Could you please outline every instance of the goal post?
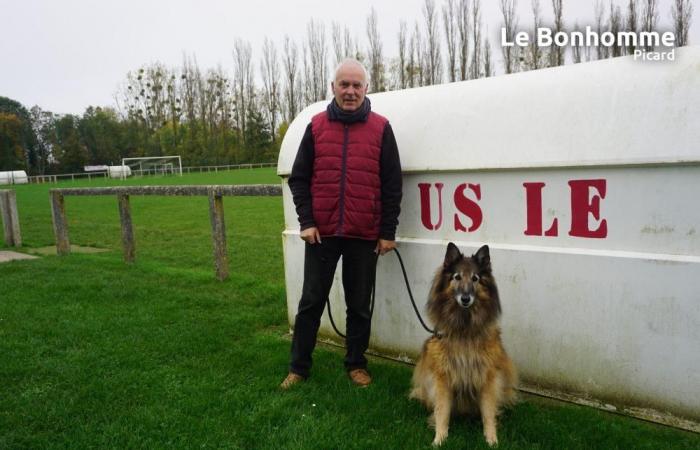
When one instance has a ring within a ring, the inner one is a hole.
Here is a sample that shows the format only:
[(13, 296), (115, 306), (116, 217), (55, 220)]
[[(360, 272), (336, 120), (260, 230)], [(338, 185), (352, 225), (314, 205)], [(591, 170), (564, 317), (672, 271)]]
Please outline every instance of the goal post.
[[(130, 168), (132, 173), (142, 176), (147, 174), (160, 175), (178, 175), (182, 176), (182, 170), (181, 157), (178, 155), (172, 155), (168, 156), (140, 157), (122, 158), (122, 165)], [(122, 178), (126, 176), (124, 174)]]

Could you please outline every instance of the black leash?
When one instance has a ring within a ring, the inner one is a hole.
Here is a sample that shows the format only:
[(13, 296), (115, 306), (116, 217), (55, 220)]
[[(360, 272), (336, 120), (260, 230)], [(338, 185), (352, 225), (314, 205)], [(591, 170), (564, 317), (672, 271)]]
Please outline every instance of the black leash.
[[(406, 287), (415, 313), (424, 329), (430, 334), (437, 335), (437, 333), (426, 325), (421, 316), (415, 302), (410, 286), (405, 267), (401, 256), (397, 248), (393, 249), (397, 256), (400, 264)], [(375, 269), (374, 278), (372, 284), (372, 289), (370, 305), (370, 323), (373, 316), (374, 304), (375, 304), (376, 284), (376, 266), (379, 255), (375, 256)], [(336, 333), (343, 338), (347, 337), (340, 332), (335, 323), (332, 315), (330, 301), (328, 297), (327, 302), (327, 306), (329, 318), (332, 326)]]

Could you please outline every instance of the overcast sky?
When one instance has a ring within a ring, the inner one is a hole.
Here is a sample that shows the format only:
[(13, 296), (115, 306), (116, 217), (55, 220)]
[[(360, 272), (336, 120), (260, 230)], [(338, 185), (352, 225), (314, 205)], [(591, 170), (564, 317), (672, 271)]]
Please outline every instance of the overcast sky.
[[(422, 0), (371, 1), (367, 0), (259, 0), (255, 1), (215, 0), (125, 0), (113, 1), (73, 0), (0, 0), (2, 29), (0, 43), (0, 95), (17, 100), (28, 108), (36, 104), (52, 112), (81, 114), (88, 105), (114, 105), (114, 94), (129, 72), (149, 63), (159, 61), (171, 67), (180, 66), (184, 53), (195, 56), (201, 68), (212, 68), (220, 64), (228, 71), (232, 71), (232, 47), (236, 37), (251, 41), (257, 71), (262, 40), (268, 35), (280, 47), (286, 33), (299, 43), (304, 37), (307, 22), (312, 18), (325, 22), (330, 55), (330, 30), (333, 20), (348, 28), (366, 46), (365, 22), (372, 6), (376, 8), (385, 57), (394, 57), (397, 53), (397, 36), (400, 20), (407, 20), (410, 30), (415, 20), (422, 20)], [(488, 29), (499, 72), (501, 68), (499, 36), (502, 21), (496, 0), (482, 0), (483, 18)], [(593, 1), (564, 0), (564, 17), (566, 24), (592, 24)], [(518, 0), (521, 28), (526, 29), (531, 21), (530, 0)], [(695, 9), (690, 39), (691, 43), (700, 43), (699, 5), (694, 5)], [(668, 27), (672, 0), (659, 0), (661, 25)], [(544, 19), (551, 18), (551, 1), (541, 0)], [(614, 0), (621, 5), (627, 0)], [(444, 0), (436, 0), (440, 8)]]

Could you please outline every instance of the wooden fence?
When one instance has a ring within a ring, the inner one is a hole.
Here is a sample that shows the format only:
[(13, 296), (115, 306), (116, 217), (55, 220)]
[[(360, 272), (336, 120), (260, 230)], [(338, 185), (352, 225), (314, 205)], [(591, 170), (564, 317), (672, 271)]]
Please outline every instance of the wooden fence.
[(22, 242), (17, 208), (16, 195), (14, 190), (0, 190), (0, 215), (2, 218), (4, 233), (4, 243), (8, 246), (22, 247)]
[(216, 275), (219, 280), (225, 280), (228, 276), (228, 263), (223, 206), (223, 196), (280, 196), (282, 192), (281, 185), (191, 185), (189, 186), (149, 186), (51, 189), (49, 193), (51, 200), (53, 222), (58, 255), (65, 255), (70, 253), (70, 245), (65, 207), (64, 197), (68, 195), (86, 196), (105, 195), (116, 195), (119, 209), (124, 259), (128, 264), (135, 260), (135, 244), (129, 199), (131, 195), (184, 196), (208, 196), (211, 222), (214, 259)]

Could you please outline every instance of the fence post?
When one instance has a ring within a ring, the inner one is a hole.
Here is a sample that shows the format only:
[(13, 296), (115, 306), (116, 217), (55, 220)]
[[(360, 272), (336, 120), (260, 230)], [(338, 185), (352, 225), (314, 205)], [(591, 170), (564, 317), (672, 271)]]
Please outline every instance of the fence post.
[(223, 195), (212, 188), (209, 193), (209, 202), (212, 231), (213, 248), (215, 264), (216, 275), (219, 280), (225, 280), (228, 276), (228, 262), (223, 205)]
[(16, 200), (16, 194), (14, 190), (0, 190), (0, 213), (2, 216), (2, 220), (4, 227), (4, 236), (5, 244), (9, 246), (21, 247), (22, 243)]
[(129, 198), (129, 194), (117, 194), (121, 226), (122, 241), (124, 258), (125, 262), (129, 263), (133, 263), (135, 258), (135, 245), (131, 215)]
[(56, 241), (57, 253), (59, 255), (66, 255), (70, 253), (70, 243), (68, 233), (68, 228), (65, 210), (64, 197), (62, 193), (58, 192), (51, 192), (51, 201), (53, 224)]

